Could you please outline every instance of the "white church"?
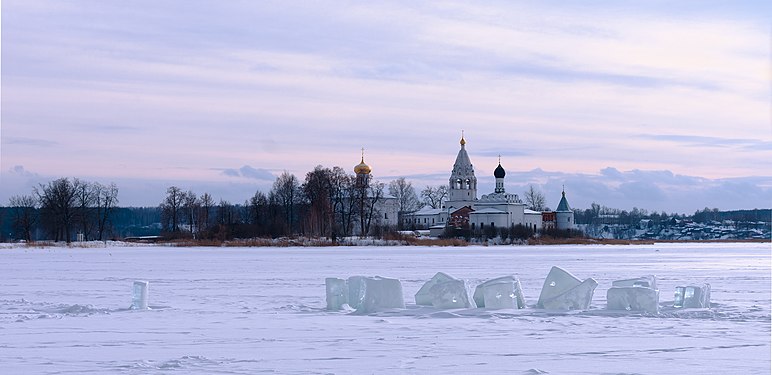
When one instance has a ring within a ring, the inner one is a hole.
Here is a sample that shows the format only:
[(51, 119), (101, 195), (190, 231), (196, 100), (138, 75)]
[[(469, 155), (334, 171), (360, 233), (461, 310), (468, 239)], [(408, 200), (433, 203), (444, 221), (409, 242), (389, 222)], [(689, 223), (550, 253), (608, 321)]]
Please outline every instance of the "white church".
[(431, 230), (431, 235), (440, 235), (447, 225), (459, 228), (468, 226), (472, 231), (490, 228), (506, 228), (511, 226), (522, 225), (534, 230), (551, 228), (564, 229), (574, 229), (574, 216), (563, 191), (561, 199), (555, 211), (540, 212), (527, 209), (517, 194), (506, 193), (504, 182), (506, 173), (500, 162), (493, 172), (496, 181), (494, 192), (477, 198), (477, 182), (473, 166), (465, 148), (466, 142), (462, 135), (459, 151), (452, 169), (449, 181), (448, 199), (441, 208), (435, 209), (428, 207), (404, 216), (403, 226)]

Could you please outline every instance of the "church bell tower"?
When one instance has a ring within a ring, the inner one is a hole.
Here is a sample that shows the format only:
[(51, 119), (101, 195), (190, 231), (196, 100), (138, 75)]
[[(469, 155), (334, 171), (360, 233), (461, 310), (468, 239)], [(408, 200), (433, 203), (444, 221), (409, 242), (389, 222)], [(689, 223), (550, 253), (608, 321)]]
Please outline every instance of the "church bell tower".
[(449, 181), (449, 198), (447, 202), (448, 208), (453, 208), (458, 209), (465, 206), (471, 206), (473, 202), (477, 199), (476, 190), (477, 192), (477, 180), (474, 174), (474, 169), (469, 157), (465, 148), (466, 142), (462, 131), (462, 136), (460, 142), (461, 147), (458, 153)]

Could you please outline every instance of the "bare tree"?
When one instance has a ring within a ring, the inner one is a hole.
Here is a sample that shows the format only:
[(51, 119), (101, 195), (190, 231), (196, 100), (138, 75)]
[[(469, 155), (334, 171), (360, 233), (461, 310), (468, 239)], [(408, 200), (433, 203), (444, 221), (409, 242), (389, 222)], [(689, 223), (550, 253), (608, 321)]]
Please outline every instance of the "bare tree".
[(187, 191), (183, 197), (182, 208), (184, 212), (186, 222), (190, 231), (192, 235), (196, 238), (197, 231), (201, 229), (196, 227), (196, 215), (200, 204), (198, 199), (196, 195), (193, 191)]
[[(72, 227), (75, 212), (74, 207), (77, 188), (73, 182), (66, 178), (61, 178), (50, 182), (46, 185), (40, 184), (39, 188), (35, 188), (34, 192), (37, 197), (41, 207), (41, 214), (48, 218), (44, 223), (49, 226), (49, 233), (52, 234), (55, 241), (64, 240), (71, 243)], [(79, 183), (77, 179), (74, 182)]]
[(92, 186), (95, 201), (97, 233), (98, 240), (103, 240), (106, 231), (110, 222), (110, 219), (118, 204), (118, 188), (113, 182), (106, 186), (99, 183), (94, 183)]
[(74, 218), (76, 223), (79, 228), (79, 232), (83, 235), (85, 240), (89, 239), (94, 228), (94, 223), (96, 222), (94, 206), (96, 199), (95, 194), (95, 190), (91, 184), (85, 181), (75, 179), (73, 185), (75, 192), (75, 202), (74, 207), (75, 213)]
[(369, 234), (373, 217), (378, 216), (378, 203), (383, 199), (385, 187), (383, 183), (372, 181), (368, 186), (357, 188), (360, 192), (358, 197), (360, 210), (359, 212), (361, 236), (365, 236)]
[(404, 215), (414, 212), (421, 208), (424, 205), (419, 200), (411, 183), (407, 181), (403, 176), (390, 182), (388, 188), (389, 194), (397, 199), (398, 205), (398, 226), (401, 230)]
[(198, 221), (197, 226), (200, 232), (202, 230), (207, 230), (211, 227), (212, 223), (211, 222), (212, 210), (214, 206), (214, 201), (210, 194), (204, 193), (200, 198), (199, 212), (197, 216)]
[(251, 232), (251, 236), (262, 236), (269, 233), (269, 201), (267, 195), (258, 190), (248, 201), (246, 205), (247, 211), (246, 218), (246, 222), (252, 225)]
[(331, 171), (330, 181), (333, 210), (335, 216), (332, 228), (332, 238), (334, 242), (338, 234), (346, 236), (351, 235), (353, 224), (353, 219), (356, 212), (357, 203), (354, 198), (355, 194), (355, 177), (346, 173), (342, 168), (336, 166)]
[(410, 182), (407, 181), (403, 176), (390, 182), (388, 188), (389, 194), (398, 199), (398, 208), (401, 213), (407, 213), (414, 212), (421, 208), (422, 204), (418, 199), (415, 190)]
[(306, 220), (311, 234), (319, 236), (325, 236), (332, 237), (331, 230), (333, 224), (334, 214), (332, 203), (332, 171), (319, 165), (312, 171), (307, 173), (305, 180), (301, 188), (303, 193), (309, 204), (309, 211)]
[(10, 210), (12, 217), (12, 224), (18, 236), (20, 232), (23, 239), (29, 243), (32, 239), (32, 232), (37, 222), (37, 207), (38, 201), (34, 196), (28, 195), (10, 196), (9, 203)]
[(181, 210), (185, 197), (185, 193), (180, 188), (175, 186), (172, 186), (167, 189), (167, 196), (161, 204), (160, 207), (162, 211), (162, 217), (165, 224), (165, 229), (169, 232), (180, 232)]
[(247, 222), (254, 225), (260, 225), (264, 224), (265, 220), (265, 210), (267, 206), (268, 202), (267, 196), (261, 191), (257, 190), (253, 196), (248, 200), (248, 211)]
[(286, 229), (288, 233), (293, 233), (295, 218), (296, 206), (299, 199), (299, 181), (294, 175), (286, 171), (284, 171), (274, 182), (271, 192), (271, 196), (276, 199), (277, 202), (282, 209), (282, 212), (286, 221)]
[(537, 189), (533, 185), (529, 185), (528, 189), (525, 191), (524, 195), (525, 201), (527, 208), (536, 211), (543, 211), (547, 209), (546, 205), (546, 201), (544, 195)]
[(435, 187), (427, 185), (425, 189), (421, 191), (421, 196), (424, 204), (429, 206), (434, 209), (441, 208), (443, 203), (447, 197), (448, 193), (448, 185), (440, 185)]
[(224, 226), (230, 226), (236, 223), (237, 217), (234, 206), (228, 201), (221, 199), (218, 205), (217, 209), (218, 223)]

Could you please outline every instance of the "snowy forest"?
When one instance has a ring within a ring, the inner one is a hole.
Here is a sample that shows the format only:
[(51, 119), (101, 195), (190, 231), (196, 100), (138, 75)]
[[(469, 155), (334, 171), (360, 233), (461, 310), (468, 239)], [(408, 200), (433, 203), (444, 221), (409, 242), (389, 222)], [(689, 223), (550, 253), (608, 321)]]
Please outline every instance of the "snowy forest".
[[(385, 227), (375, 224), (373, 218), (379, 215), (378, 204), (386, 195), (396, 198), (399, 215), (414, 212), (425, 206), (440, 208), (447, 197), (447, 185), (426, 186), (419, 190), (403, 177), (385, 183), (373, 180), (366, 186), (357, 186), (355, 176), (338, 167), (329, 168), (318, 166), (301, 179), (287, 171), (279, 175), (268, 192), (257, 191), (242, 202), (232, 202), (214, 197), (206, 192), (196, 192), (175, 186), (168, 187), (163, 200), (153, 207), (119, 207), (119, 186), (73, 178), (61, 178), (37, 186), (28, 194), (11, 196), (6, 207), (0, 207), (0, 241), (31, 241), (42, 240), (65, 241), (121, 239), (149, 236), (160, 236), (166, 239), (184, 238), (218, 240), (261, 237), (272, 238), (291, 236), (324, 237), (334, 240), (362, 233), (378, 238), (397, 231), (417, 229), (412, 227)], [(609, 226), (616, 227), (614, 237), (621, 238), (642, 223), (654, 227), (686, 220), (698, 223), (723, 222), (729, 220), (770, 224), (770, 209), (722, 212), (717, 209), (704, 208), (691, 215), (655, 212), (634, 208), (630, 211), (606, 207), (593, 202), (588, 209), (574, 209), (576, 223), (585, 230), (574, 234), (602, 237), (601, 229), (609, 230)], [(472, 233), (466, 228), (445, 232), (449, 236), (488, 238), (527, 238), (537, 233), (514, 227), (491, 232)], [(536, 187), (531, 184), (521, 195), (528, 209), (546, 210), (544, 194)]]

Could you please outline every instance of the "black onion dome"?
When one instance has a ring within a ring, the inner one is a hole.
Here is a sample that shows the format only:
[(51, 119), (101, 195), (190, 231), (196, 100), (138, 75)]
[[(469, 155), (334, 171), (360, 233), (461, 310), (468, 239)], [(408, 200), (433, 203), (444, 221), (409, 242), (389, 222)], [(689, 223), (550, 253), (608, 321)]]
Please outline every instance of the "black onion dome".
[(494, 177), (497, 178), (504, 178), (506, 173), (505, 172), (505, 171), (501, 165), (500, 162), (499, 164), (495, 170), (494, 171)]

